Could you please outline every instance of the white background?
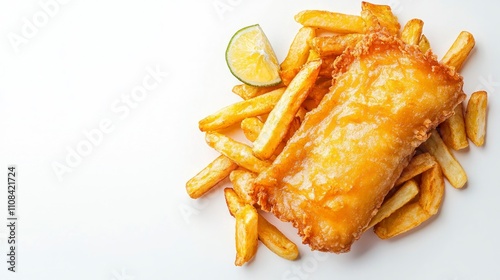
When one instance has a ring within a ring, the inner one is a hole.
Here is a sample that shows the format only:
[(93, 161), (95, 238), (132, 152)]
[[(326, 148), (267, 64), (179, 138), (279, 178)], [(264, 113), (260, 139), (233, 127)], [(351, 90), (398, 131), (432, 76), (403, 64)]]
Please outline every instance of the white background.
[[(467, 94), (479, 88), (489, 90), (488, 134), (485, 147), (471, 149), (456, 154), (470, 176), (466, 189), (457, 190), (447, 185), (445, 200), (437, 216), (410, 234), (388, 241), (379, 240), (372, 232), (367, 232), (354, 246), (350, 253), (341, 255), (314, 253), (302, 244), (291, 226), (272, 219), (288, 236), (299, 244), (301, 259), (292, 262), (277, 257), (261, 244), (255, 259), (243, 267), (234, 267), (234, 219), (227, 213), (221, 186), (199, 201), (190, 200), (185, 191), (185, 182), (218, 155), (204, 143), (204, 135), (197, 128), (198, 120), (220, 108), (238, 100), (230, 91), (237, 81), (226, 68), (224, 53), (227, 43), (234, 32), (244, 26), (259, 23), (269, 38), (280, 60), (284, 58), (287, 48), (299, 26), (292, 17), (302, 9), (325, 9), (354, 14), (361, 10), (358, 1), (254, 1), (232, 0), (160, 1), (119, 1), (73, 0), (58, 6), (44, 23), (42, 6), (38, 0), (9, 1), (1, 0), (0, 5), (0, 175), (3, 186), (0, 190), (0, 279), (103, 279), (107, 280), (186, 279), (499, 279), (500, 241), (500, 214), (499, 127), (500, 55), (498, 3), (493, 1), (381, 1), (392, 5), (402, 24), (415, 16), (425, 21), (424, 31), (437, 55), (441, 57), (461, 30), (468, 30), (476, 36), (477, 46), (462, 72)], [(9, 163), (18, 166), (18, 273), (7, 272), (7, 195), (6, 174)], [(112, 130), (104, 134), (80, 161), (74, 161), (60, 181), (52, 165), (65, 164), (69, 153), (87, 142), (85, 132), (95, 131), (103, 120), (111, 123)], [(149, 76), (147, 68), (168, 73), (130, 109), (122, 101)], [(24, 37), (25, 20), (39, 25)], [(23, 41), (10, 42), (16, 36), (23, 36)], [(129, 110), (128, 116), (116, 107)]]

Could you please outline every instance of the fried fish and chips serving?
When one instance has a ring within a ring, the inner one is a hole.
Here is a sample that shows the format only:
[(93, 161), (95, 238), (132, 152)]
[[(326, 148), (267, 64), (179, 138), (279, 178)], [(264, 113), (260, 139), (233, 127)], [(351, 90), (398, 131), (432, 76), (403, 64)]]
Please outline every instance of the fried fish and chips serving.
[[(468, 32), (462, 31), (440, 62), (432, 52), (430, 42), (423, 33), (424, 22), (418, 18), (408, 21), (403, 28), (389, 6), (362, 2), (360, 15), (349, 15), (330, 11), (306, 10), (298, 13), (294, 19), (303, 26), (296, 33), (285, 60), (279, 64), (267, 38), (258, 24), (241, 29), (231, 39), (225, 56), (232, 74), (244, 83), (233, 88), (233, 92), (242, 97), (243, 101), (230, 105), (200, 121), (199, 128), (206, 133), (206, 143), (222, 154), (186, 184), (186, 189), (191, 198), (198, 198), (228, 176), (234, 188), (223, 189), (229, 211), (236, 219), (236, 265), (243, 265), (253, 258), (258, 248), (257, 239), (279, 256), (292, 260), (298, 257), (298, 247), (261, 215), (261, 211), (271, 212), (281, 221), (292, 223), (302, 238), (313, 250), (340, 253), (349, 251), (354, 241), (370, 228), (383, 240), (407, 232), (423, 223), (438, 212), (443, 201), (446, 179), (458, 190), (466, 185), (467, 175), (452, 151), (467, 147), (469, 138), (477, 147), (484, 145), (486, 132), (487, 94), (481, 91), (472, 94), (464, 111), (463, 79), (459, 73), (475, 44), (474, 37)], [(238, 125), (250, 143), (237, 142), (219, 130)]]

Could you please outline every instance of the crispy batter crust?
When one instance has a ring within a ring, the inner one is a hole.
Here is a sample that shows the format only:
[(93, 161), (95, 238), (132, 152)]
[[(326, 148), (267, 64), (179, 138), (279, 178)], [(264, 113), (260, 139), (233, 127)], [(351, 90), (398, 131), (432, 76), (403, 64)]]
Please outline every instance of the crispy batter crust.
[(397, 38), (383, 32), (367, 34), (354, 48), (349, 49), (336, 60), (334, 66), (332, 88), (316, 109), (307, 114), (303, 123), (270, 168), (260, 174), (256, 180), (252, 197), (264, 210), (273, 212), (280, 220), (292, 222), (303, 238), (303, 242), (310, 245), (312, 249), (339, 253), (349, 251), (351, 245), (361, 234), (414, 153), (416, 147), (428, 138), (428, 132), (452, 114), (453, 108), (465, 98), (462, 89), (462, 78), (453, 70), (439, 63), (431, 53), (422, 54), (416, 47), (407, 45)]

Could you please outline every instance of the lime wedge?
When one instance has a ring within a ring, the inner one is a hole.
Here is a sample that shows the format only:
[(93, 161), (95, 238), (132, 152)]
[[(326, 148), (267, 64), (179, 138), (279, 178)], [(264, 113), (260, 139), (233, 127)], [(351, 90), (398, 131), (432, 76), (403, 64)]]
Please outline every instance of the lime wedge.
[(244, 83), (249, 85), (262, 87), (263, 86), (269, 86), (279, 84), (281, 80), (279, 73), (279, 66), (278, 61), (269, 41), (260, 26), (257, 24), (242, 28), (235, 33), (231, 39), (226, 50), (226, 62), (232, 74), (238, 79)]

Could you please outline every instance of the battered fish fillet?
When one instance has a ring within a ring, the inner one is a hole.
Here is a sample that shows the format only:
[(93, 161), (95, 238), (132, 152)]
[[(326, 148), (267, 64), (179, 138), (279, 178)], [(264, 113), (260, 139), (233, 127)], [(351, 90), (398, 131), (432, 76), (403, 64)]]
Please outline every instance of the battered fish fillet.
[(358, 239), (419, 145), (428, 138), (428, 132), (452, 114), (454, 107), (463, 101), (462, 78), (453, 70), (438, 63), (432, 53), (422, 54), (416, 47), (407, 45), (397, 38), (385, 33), (370, 33), (356, 47), (347, 50), (334, 64), (332, 87), (316, 109), (307, 114), (302, 125), (270, 167), (260, 174), (255, 181), (253, 199), (266, 211), (270, 211), (281, 220), (292, 222), (299, 232), (305, 244), (309, 244), (312, 249), (339, 253), (349, 251), (352, 243)]

